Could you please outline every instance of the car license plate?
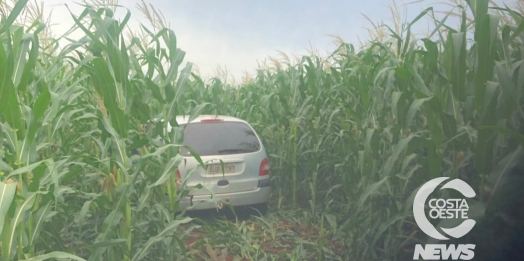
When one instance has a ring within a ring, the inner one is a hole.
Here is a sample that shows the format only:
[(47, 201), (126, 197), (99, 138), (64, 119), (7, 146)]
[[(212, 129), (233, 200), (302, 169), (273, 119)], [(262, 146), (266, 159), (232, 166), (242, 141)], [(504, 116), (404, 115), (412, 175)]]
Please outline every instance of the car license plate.
[[(207, 174), (222, 174), (222, 169), (221, 164), (212, 164), (214, 165), (209, 165), (207, 169)], [(235, 164), (224, 164), (224, 173), (226, 174), (235, 172)]]

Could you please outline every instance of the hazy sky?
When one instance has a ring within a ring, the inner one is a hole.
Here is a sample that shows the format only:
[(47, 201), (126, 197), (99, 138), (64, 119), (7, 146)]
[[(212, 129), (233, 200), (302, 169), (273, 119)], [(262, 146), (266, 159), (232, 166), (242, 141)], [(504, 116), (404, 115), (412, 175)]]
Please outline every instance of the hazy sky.
[[(216, 75), (217, 66), (226, 67), (229, 73), (238, 78), (245, 72), (254, 73), (257, 67), (257, 61), (261, 61), (268, 56), (278, 57), (278, 50), (287, 53), (306, 54), (312, 45), (323, 54), (336, 48), (331, 35), (338, 35), (347, 42), (351, 42), (358, 46), (357, 36), (364, 40), (369, 37), (364, 27), (372, 27), (370, 23), (362, 14), (364, 14), (374, 22), (383, 21), (389, 24), (392, 17), (389, 6), (393, 1), (373, 0), (358, 1), (328, 0), (319, 1), (307, 0), (181, 0), (174, 1), (147, 0), (146, 3), (151, 4), (163, 13), (170, 27), (177, 35), (178, 47), (186, 51), (185, 61), (191, 62), (198, 66), (202, 75), (207, 78)], [(73, 21), (63, 4), (67, 2), (73, 13), (80, 14), (82, 7), (70, 0), (45, 0), (45, 11), (53, 10), (53, 31), (58, 35), (64, 32), (72, 25)], [(449, 10), (451, 8), (433, 4), (442, 1), (424, 0), (409, 4), (397, 0), (397, 5), (406, 19), (410, 21), (429, 5), (434, 5), (437, 10)], [(130, 8), (132, 15), (132, 26), (136, 27), (138, 21), (146, 23), (143, 14), (135, 8), (139, 0), (120, 0), (119, 4)], [(416, 30), (422, 33), (428, 30), (428, 20), (418, 23)], [(116, 14), (126, 14), (124, 9)], [(510, 3), (515, 1), (500, 1), (495, 1)], [(416, 0), (407, 0), (408, 3)]]

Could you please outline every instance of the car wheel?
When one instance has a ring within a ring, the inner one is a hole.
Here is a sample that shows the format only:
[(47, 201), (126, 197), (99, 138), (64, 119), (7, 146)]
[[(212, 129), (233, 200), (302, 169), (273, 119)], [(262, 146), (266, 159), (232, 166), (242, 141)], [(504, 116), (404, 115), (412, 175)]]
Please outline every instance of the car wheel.
[(261, 204), (256, 204), (252, 206), (257, 214), (259, 214), (260, 213), (261, 217), (262, 216), (266, 215), (268, 210), (268, 203), (259, 203)]

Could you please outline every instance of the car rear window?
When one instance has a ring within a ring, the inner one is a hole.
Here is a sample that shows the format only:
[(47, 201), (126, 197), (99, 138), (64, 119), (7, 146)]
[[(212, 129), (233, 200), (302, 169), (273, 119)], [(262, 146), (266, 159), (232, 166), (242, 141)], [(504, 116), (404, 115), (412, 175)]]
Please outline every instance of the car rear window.
[[(260, 143), (253, 129), (247, 124), (240, 122), (199, 122), (187, 124), (184, 133), (184, 139), (183, 144), (189, 146), (201, 156), (215, 155), (236, 154), (255, 152), (260, 150)], [(182, 156), (190, 156), (189, 151), (181, 147), (181, 151)]]

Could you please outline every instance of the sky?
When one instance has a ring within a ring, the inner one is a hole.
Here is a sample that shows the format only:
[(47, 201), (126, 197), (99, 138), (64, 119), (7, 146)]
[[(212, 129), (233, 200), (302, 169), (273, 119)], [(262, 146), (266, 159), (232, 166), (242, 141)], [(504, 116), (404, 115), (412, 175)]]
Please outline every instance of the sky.
[[(195, 64), (204, 78), (208, 79), (217, 75), (217, 68), (227, 69), (229, 79), (240, 80), (244, 72), (254, 74), (260, 63), (269, 56), (280, 57), (279, 52), (289, 54), (306, 55), (312, 47), (323, 54), (334, 51), (337, 47), (332, 36), (337, 34), (345, 41), (359, 46), (359, 38), (364, 40), (369, 38), (366, 29), (372, 27), (370, 20), (376, 23), (382, 21), (387, 24), (391, 24), (392, 15), (389, 7), (394, 1), (385, 0), (317, 0), (170, 0), (144, 0), (162, 12), (170, 28), (174, 30), (177, 37), (178, 47), (186, 52), (185, 61)], [(79, 16), (83, 8), (71, 0), (44, 0), (44, 10), (48, 13), (52, 10), (52, 31), (57, 36), (67, 31), (74, 22), (63, 3), (67, 3), (72, 12)], [(450, 8), (436, 2), (448, 1), (425, 0), (404, 2), (396, 0), (396, 3), (405, 21), (410, 21), (429, 6), (434, 6), (436, 10), (450, 10)], [(142, 0), (120, 0), (119, 4), (128, 8), (132, 12), (130, 27), (137, 30), (139, 22), (147, 24), (145, 17), (136, 7)], [(416, 24), (415, 32), (422, 34), (433, 28), (427, 19)], [(119, 9), (117, 15), (124, 16), (127, 10)], [(511, 4), (516, 0), (508, 1), (499, 0), (495, 2)]]

